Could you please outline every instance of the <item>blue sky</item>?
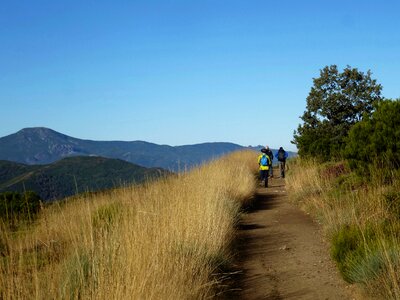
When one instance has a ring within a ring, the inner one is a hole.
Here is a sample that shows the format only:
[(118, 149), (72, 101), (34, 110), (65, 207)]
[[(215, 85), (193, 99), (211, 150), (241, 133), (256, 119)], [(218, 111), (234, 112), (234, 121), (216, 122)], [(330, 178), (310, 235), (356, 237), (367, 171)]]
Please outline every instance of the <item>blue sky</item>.
[(365, 72), (370, 68), (375, 79), (383, 85), (383, 97), (400, 98), (400, 1), (394, 1), (199, 1), (6, 1), (2, 0), (0, 7), (0, 130), (0, 136), (11, 134), (25, 127), (44, 126), (78, 138), (98, 140), (143, 140), (160, 144), (179, 145), (219, 141), (232, 142), (243, 145), (269, 144), (273, 149), (282, 146), (289, 150), (296, 150), (290, 142), (306, 105), (306, 98), (312, 85), (312, 78), (319, 76), (319, 70), (327, 65), (336, 64), (341, 69), (348, 65)]

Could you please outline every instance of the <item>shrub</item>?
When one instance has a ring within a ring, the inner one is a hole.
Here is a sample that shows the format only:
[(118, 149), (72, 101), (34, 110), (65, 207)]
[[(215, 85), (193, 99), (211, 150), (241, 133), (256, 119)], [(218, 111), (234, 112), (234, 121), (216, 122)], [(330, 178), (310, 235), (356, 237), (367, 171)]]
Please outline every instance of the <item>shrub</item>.
[(342, 227), (333, 237), (332, 240), (332, 247), (331, 252), (332, 256), (337, 263), (339, 269), (345, 280), (352, 282), (351, 278), (349, 278), (348, 274), (351, 267), (351, 262), (358, 260), (357, 257), (363, 257), (364, 243), (361, 231), (354, 226), (348, 226), (350, 225)]
[(336, 178), (334, 182), (335, 188), (346, 191), (353, 191), (360, 188), (364, 187), (366, 185), (365, 178), (353, 172), (347, 174), (343, 174)]
[(362, 256), (351, 258), (357, 258), (354, 260), (347, 260), (350, 267), (347, 272), (347, 276), (350, 282), (356, 282), (360, 283), (367, 284), (375, 279), (386, 269), (385, 264), (385, 253), (382, 252), (381, 249), (375, 249)]
[(388, 221), (384, 221), (379, 224), (374, 225), (368, 224), (364, 229), (351, 225), (344, 226), (332, 237), (332, 248), (331, 252), (332, 256), (335, 260), (342, 275), (345, 280), (351, 283), (361, 283), (366, 285), (370, 285), (382, 275), (394, 266), (400, 266), (399, 254), (393, 249), (397, 248), (396, 243), (387, 245), (383, 248), (381, 243), (382, 235), (387, 237), (391, 236), (394, 237), (393, 232), (393, 223)]
[(341, 163), (337, 163), (333, 164), (332, 163), (328, 164), (326, 164), (324, 168), (321, 172), (321, 176), (326, 179), (336, 178), (340, 176), (349, 172), (349, 170), (347, 170), (345, 165), (342, 161)]
[(369, 253), (376, 248), (376, 231), (370, 223), (362, 229), (360, 227), (353, 225), (346, 225), (339, 229), (337, 233), (333, 235), (332, 242), (332, 248), (331, 252), (332, 256), (337, 263), (339, 269), (345, 280), (352, 283), (360, 281), (351, 274), (354, 274), (354, 269), (368, 261)]
[(346, 140), (346, 146), (344, 152), (344, 156), (350, 160), (350, 165), (353, 169), (357, 169), (363, 173), (369, 173), (369, 165), (374, 164), (379, 168), (391, 170), (392, 169), (400, 169), (400, 99), (394, 101), (388, 100), (383, 101), (375, 105), (376, 110), (370, 117), (365, 116), (363, 120), (354, 125), (349, 132), (349, 136)]

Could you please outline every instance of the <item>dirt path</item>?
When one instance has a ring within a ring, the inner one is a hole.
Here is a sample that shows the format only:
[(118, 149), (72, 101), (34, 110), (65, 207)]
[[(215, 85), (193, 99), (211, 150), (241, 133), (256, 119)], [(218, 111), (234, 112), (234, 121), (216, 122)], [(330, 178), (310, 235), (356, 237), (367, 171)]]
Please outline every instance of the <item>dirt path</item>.
[(322, 239), (322, 234), (319, 227), (309, 216), (293, 205), (288, 202), (283, 179), (271, 179), (269, 189), (259, 188), (255, 205), (244, 217), (240, 226), (239, 235), (240, 244), (239, 248), (240, 260), (239, 266), (243, 273), (240, 280), (239, 286), (240, 292), (234, 297), (240, 299), (355, 299), (354, 293), (341, 278), (336, 268), (330, 258), (327, 244)]

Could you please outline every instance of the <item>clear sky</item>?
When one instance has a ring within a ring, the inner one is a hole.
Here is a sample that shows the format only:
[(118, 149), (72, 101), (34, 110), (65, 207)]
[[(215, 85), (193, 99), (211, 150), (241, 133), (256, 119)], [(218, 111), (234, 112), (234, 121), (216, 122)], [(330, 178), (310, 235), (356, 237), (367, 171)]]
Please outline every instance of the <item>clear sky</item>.
[(232, 142), (245, 146), (261, 144), (295, 150), (295, 146), (290, 143), (306, 105), (306, 98), (312, 85), (312, 80), (325, 65), (336, 64), (342, 70), (347, 64), (365, 72), (370, 68), (375, 79), (383, 85), (383, 97), (400, 98), (400, 1), (341, 0), (337, 1), (234, 1), (188, 1), (108, 1), (0, 0), (0, 136), (11, 134), (25, 127), (45, 126), (74, 137), (97, 140), (143, 140), (159, 144), (180, 145), (217, 141)]

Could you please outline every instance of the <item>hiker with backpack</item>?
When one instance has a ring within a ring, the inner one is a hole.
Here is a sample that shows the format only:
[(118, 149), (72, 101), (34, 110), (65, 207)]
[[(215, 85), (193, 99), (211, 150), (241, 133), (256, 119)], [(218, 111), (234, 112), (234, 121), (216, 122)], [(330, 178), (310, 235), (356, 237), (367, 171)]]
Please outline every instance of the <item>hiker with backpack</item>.
[(280, 172), (282, 178), (286, 177), (285, 176), (285, 166), (286, 160), (288, 156), (288, 153), (282, 148), (284, 147), (280, 147), (276, 154), (276, 156), (279, 162)]
[(270, 161), (269, 170), (269, 175), (272, 179), (273, 175), (273, 169), (272, 164), (274, 156), (273, 153), (269, 147), (270, 146), (265, 146), (265, 152), (269, 157)]
[(271, 163), (270, 160), (269, 156), (266, 153), (266, 149), (264, 148), (262, 149), (261, 150), (262, 154), (259, 155), (258, 160), (259, 168), (260, 180), (263, 181), (264, 181), (264, 186), (267, 187), (268, 187), (268, 179), (269, 167)]

